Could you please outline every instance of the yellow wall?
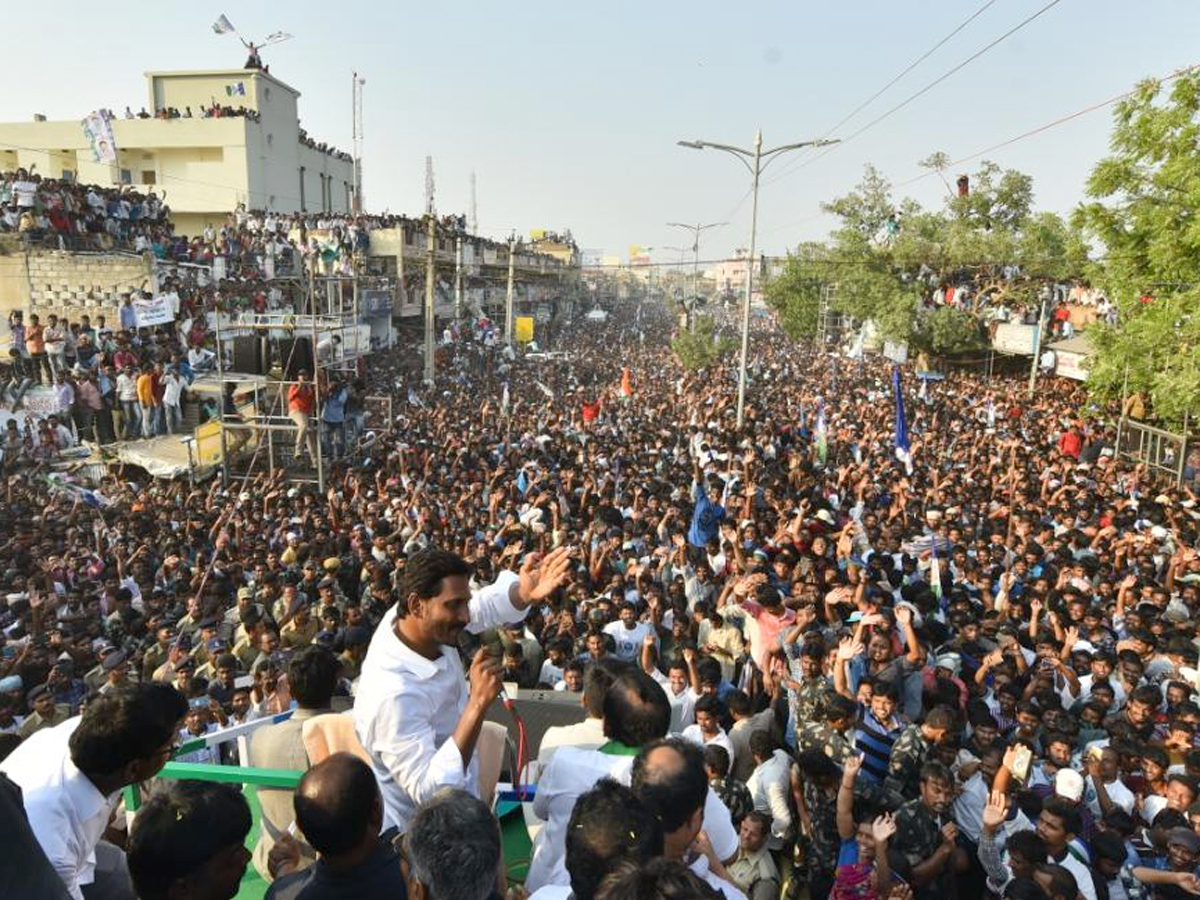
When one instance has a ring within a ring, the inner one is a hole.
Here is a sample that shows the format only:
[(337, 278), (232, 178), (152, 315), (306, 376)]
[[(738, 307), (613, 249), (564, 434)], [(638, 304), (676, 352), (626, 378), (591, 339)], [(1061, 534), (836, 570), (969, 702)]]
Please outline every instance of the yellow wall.
[[(129, 171), (134, 188), (166, 194), (167, 205), (193, 223), (220, 223), (238, 204), (290, 213), (301, 210), (300, 166), (305, 168), (304, 210), (322, 212), (321, 175), (329, 176), (329, 210), (348, 211), (346, 185), (353, 183), (353, 164), (299, 144), (297, 91), (271, 77), (251, 70), (231, 70), (214, 72), (147, 73), (150, 112), (156, 106), (192, 107), (193, 119), (116, 119), (112, 123), (119, 156), (117, 166), (95, 164), (79, 121), (0, 123), (0, 172), (33, 165), (45, 177), (61, 178), (64, 170), (73, 171), (81, 184), (120, 185), (122, 168)], [(241, 117), (201, 119), (198, 113), (215, 100), (218, 104), (259, 110), (261, 122)], [(247, 96), (226, 96), (225, 84), (243, 83)]]
[(15, 236), (0, 236), (0, 314), (6, 322), (9, 312), (15, 310), (29, 311), (29, 282), (22, 240)]

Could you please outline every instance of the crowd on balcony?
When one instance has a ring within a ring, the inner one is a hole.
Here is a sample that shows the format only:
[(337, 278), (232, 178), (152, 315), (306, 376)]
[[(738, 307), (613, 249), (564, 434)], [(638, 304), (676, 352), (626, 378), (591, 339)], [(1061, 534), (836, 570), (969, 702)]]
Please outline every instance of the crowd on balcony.
[(80, 184), (67, 180), (45, 178), (33, 169), (20, 168), (11, 172), (0, 173), (0, 232), (18, 233), (30, 241), (64, 249), (101, 250), (132, 247), (138, 240), (161, 240), (172, 233), (169, 208), (161, 197), (152, 190), (142, 193), (128, 187), (106, 187)]
[(340, 150), (332, 145), (325, 142), (319, 142), (309, 136), (304, 128), (299, 128), (299, 139), (301, 144), (322, 153), (331, 155), (338, 159), (348, 161), (352, 160), (351, 154)]
[(201, 118), (231, 118), (235, 117), (246, 118), (252, 121), (260, 121), (261, 117), (259, 111), (240, 105), (235, 107), (227, 104), (219, 104), (214, 101), (211, 105), (200, 107), (198, 113), (194, 115), (191, 106), (185, 106), (182, 111), (175, 107), (166, 107), (156, 108), (152, 115), (143, 107), (136, 115), (128, 105), (124, 114), (124, 119), (158, 119), (163, 120)]

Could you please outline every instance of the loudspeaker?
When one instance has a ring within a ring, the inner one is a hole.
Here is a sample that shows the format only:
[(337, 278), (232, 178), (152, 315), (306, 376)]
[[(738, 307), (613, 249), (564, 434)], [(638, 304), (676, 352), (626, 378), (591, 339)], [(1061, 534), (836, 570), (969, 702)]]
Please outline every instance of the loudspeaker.
[(281, 339), (278, 344), (280, 356), (280, 364), (286, 380), (295, 380), (297, 373), (301, 370), (307, 370), (310, 378), (315, 377), (315, 373), (311, 338)]
[(262, 340), (256, 336), (235, 337), (233, 348), (232, 370), (239, 373), (260, 375), (265, 374), (263, 363)]

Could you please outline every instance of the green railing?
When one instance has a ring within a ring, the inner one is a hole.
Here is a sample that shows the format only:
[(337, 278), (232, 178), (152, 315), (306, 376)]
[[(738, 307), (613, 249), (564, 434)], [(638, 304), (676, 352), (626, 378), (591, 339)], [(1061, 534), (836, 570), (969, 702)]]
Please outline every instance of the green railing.
[[(305, 772), (298, 770), (270, 769), (210, 764), (172, 762), (164, 766), (157, 777), (177, 780), (190, 779), (226, 783), (239, 783), (260, 787), (295, 790)], [(134, 813), (141, 805), (140, 785), (130, 785), (124, 789), (125, 806), (127, 813)]]

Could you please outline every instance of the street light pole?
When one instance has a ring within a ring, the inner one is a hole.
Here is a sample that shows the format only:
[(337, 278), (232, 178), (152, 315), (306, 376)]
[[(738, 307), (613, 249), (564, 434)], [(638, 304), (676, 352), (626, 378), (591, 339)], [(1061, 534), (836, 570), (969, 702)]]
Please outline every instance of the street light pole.
[(766, 151), (762, 151), (762, 136), (759, 130), (755, 136), (753, 150), (705, 141), (677, 141), (678, 145), (692, 149), (715, 149), (732, 154), (746, 167), (752, 178), (752, 217), (746, 288), (742, 311), (742, 325), (736, 422), (736, 427), (740, 431), (743, 425), (749, 342), (749, 327), (755, 251), (758, 202), (758, 192), (761, 174), (773, 159), (789, 151), (809, 147), (821, 147), (839, 143), (839, 139), (819, 139), (778, 146)]
[(761, 164), (762, 136), (760, 130), (755, 135), (752, 181), (752, 213), (751, 232), (747, 265), (746, 289), (742, 308), (741, 341), (736, 415), (736, 426), (739, 431), (743, 428), (747, 374), (751, 304), (756, 243), (756, 232)]
[(506, 346), (511, 347), (513, 342), (514, 288), (515, 260), (516, 241), (509, 240), (509, 254), (505, 314), (505, 340)]
[(716, 227), (725, 226), (728, 222), (722, 222), (692, 225), (683, 223), (669, 222), (667, 226), (684, 228), (693, 232), (693, 239), (692, 250), (694, 258), (693, 263), (693, 298), (698, 300), (699, 292), (699, 238), (702, 231)]

